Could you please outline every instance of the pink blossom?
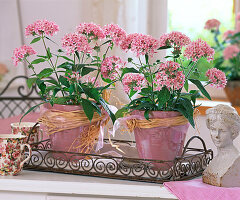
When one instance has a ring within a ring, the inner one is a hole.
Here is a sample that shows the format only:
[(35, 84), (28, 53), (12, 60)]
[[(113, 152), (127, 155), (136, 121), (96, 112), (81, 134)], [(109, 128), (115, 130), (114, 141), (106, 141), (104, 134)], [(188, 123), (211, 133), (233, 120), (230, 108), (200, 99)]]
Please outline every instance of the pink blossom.
[(76, 81), (80, 80), (81, 76), (80, 76), (79, 72), (77, 72), (73, 71), (72, 74), (68, 73), (68, 76), (63, 76), (66, 78), (70, 81)]
[(223, 52), (223, 56), (225, 60), (227, 60), (237, 56), (237, 55), (240, 51), (239, 47), (236, 45), (230, 45), (226, 47)]
[(214, 49), (209, 46), (206, 42), (201, 39), (196, 39), (198, 40), (194, 41), (187, 45), (187, 46), (184, 52), (184, 56), (188, 59), (193, 59), (191, 60), (195, 62), (197, 61), (202, 57), (206, 57), (208, 61), (210, 61), (214, 59), (214, 55), (215, 53)]
[(81, 35), (77, 33), (68, 33), (70, 34), (66, 34), (62, 39), (62, 47), (66, 49), (68, 56), (76, 51), (87, 53), (91, 53), (92, 49), (89, 44), (88, 41), (87, 37), (85, 35)]
[(103, 77), (104, 78), (108, 78), (112, 80), (116, 80), (119, 76), (120, 69), (124, 67), (126, 64), (126, 63), (122, 61), (120, 57), (112, 56), (104, 59), (101, 65), (101, 73)]
[(41, 34), (49, 35), (53, 36), (53, 34), (58, 32), (59, 30), (59, 26), (53, 22), (46, 20), (38, 20), (32, 24), (28, 25), (25, 29), (25, 34), (26, 36), (33, 35), (43, 35)]
[(131, 73), (129, 73), (125, 74), (122, 81), (125, 93), (129, 93), (131, 89), (135, 91), (140, 91), (142, 87), (144, 87), (147, 81), (146, 80), (143, 74)]
[(98, 80), (96, 81), (95, 86), (94, 83), (96, 79), (96, 77), (92, 77), (88, 75), (84, 77), (83, 82), (84, 82), (88, 85), (92, 87), (94, 86), (98, 87), (100, 86)]
[(154, 82), (156, 85), (156, 90), (160, 90), (159, 91), (165, 86), (170, 90), (170, 89), (175, 90), (177, 90), (183, 87), (184, 85), (185, 80), (185, 76), (182, 71), (179, 71), (180, 65), (177, 63), (172, 61), (168, 61), (164, 63), (160, 63), (158, 72), (156, 74), (156, 80), (154, 80)]
[(112, 38), (112, 40), (117, 46), (121, 44), (121, 43), (126, 37), (126, 32), (116, 24), (108, 24), (104, 26), (103, 29), (105, 33), (106, 37), (108, 37)]
[(229, 36), (233, 36), (235, 33), (235, 31), (233, 30), (228, 30), (224, 32), (223, 35), (223, 39), (226, 40)]
[(240, 32), (240, 21), (237, 21), (235, 27), (235, 29), (236, 33)]
[(91, 39), (103, 39), (105, 38), (105, 34), (103, 30), (100, 25), (96, 25), (95, 23), (82, 23), (77, 27), (77, 31), (79, 34), (83, 34), (90, 38)]
[(236, 21), (240, 21), (240, 13), (239, 11), (236, 15)]
[(156, 54), (156, 49), (159, 48), (159, 41), (151, 36), (138, 33), (133, 33), (135, 34), (130, 34), (122, 41), (121, 45), (121, 49), (127, 51), (130, 49), (132, 52), (136, 53), (137, 56), (148, 54), (152, 57), (155, 52)]
[(37, 54), (36, 53), (36, 52), (32, 47), (25, 45), (24, 45), (20, 47), (15, 49), (13, 52), (13, 56), (12, 58), (15, 66), (17, 66), (19, 62), (20, 62), (25, 58), (31, 55)]
[(163, 34), (160, 38), (160, 46), (165, 46), (169, 45), (178, 49), (180, 49), (185, 46), (189, 44), (191, 41), (189, 37), (182, 33), (177, 31), (173, 31), (167, 34)]
[(219, 70), (215, 68), (211, 68), (213, 69), (209, 69), (206, 73), (207, 78), (208, 77), (210, 83), (212, 83), (209, 85), (215, 87), (220, 88), (224, 88), (226, 86), (227, 82), (226, 76), (225, 73), (220, 70)]
[(209, 19), (211, 20), (207, 20), (205, 24), (204, 29), (210, 30), (215, 29), (217, 29), (218, 30), (221, 23), (219, 23), (221, 22), (216, 19)]

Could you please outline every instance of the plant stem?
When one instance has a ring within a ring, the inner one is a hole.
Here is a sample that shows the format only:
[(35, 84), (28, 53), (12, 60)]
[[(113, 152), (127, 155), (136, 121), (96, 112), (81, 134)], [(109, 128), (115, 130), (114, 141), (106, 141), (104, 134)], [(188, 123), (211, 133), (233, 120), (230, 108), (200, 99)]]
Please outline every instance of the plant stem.
[[(50, 57), (49, 56), (50, 64), (49, 62), (50, 65), (53, 69), (56, 76), (58, 82), (61, 89), (61, 94), (62, 92), (63, 98), (65, 96), (61, 85), (59, 79), (57, 72), (54, 65), (53, 64), (53, 63)], [(44, 45), (45, 50), (46, 50), (48, 56), (48, 53), (46, 45), (43, 34), (41, 37)]]

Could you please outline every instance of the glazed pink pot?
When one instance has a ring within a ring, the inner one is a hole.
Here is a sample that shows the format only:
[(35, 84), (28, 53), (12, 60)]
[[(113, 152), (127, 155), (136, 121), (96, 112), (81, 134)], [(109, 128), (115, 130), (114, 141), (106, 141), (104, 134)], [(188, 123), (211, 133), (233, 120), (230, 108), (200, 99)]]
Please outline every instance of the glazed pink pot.
[[(181, 155), (183, 148), (186, 135), (189, 125), (189, 123), (177, 126), (167, 127), (169, 126), (164, 127), (146, 128), (147, 129), (139, 128), (135, 128), (134, 131), (137, 149), (139, 154), (139, 158), (146, 159), (161, 160), (168, 161), (170, 162), (158, 163), (153, 163), (154, 166), (162, 170), (166, 170), (170, 168), (173, 164), (172, 160)], [(169, 118), (178, 116), (182, 115), (178, 112), (172, 111), (154, 111), (149, 113), (150, 119), (159, 118)], [(144, 111), (134, 111), (131, 115), (137, 115), (144, 116)]]
[[(84, 148), (79, 147), (82, 143), (82, 135), (81, 133), (88, 131), (89, 127), (89, 125), (85, 126), (82, 126), (75, 128), (54, 133), (49, 136), (50, 138), (52, 150), (57, 151), (61, 151), (79, 153), (89, 153), (90, 150), (88, 148), (82, 149)], [(58, 110), (67, 112), (71, 111), (82, 110), (82, 106), (72, 105), (66, 105), (54, 104), (53, 107), (49, 104), (44, 104), (44, 109), (47, 110)], [(85, 157), (83, 156), (74, 156), (74, 154), (64, 154), (67, 156), (63, 156), (63, 154), (59, 154), (55, 153), (54, 156), (64, 160), (69, 159), (82, 159)], [(60, 126), (65, 124), (65, 118), (60, 118), (58, 119)], [(91, 125), (95, 125), (100, 122), (94, 122), (96, 123), (91, 123)]]

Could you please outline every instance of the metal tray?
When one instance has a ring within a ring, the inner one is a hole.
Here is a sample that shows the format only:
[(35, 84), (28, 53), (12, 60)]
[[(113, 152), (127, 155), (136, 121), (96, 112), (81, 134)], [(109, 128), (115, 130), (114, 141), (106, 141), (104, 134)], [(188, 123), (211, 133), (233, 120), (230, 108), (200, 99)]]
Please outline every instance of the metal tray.
[[(170, 161), (143, 159), (138, 158), (135, 143), (131, 141), (112, 140), (114, 144), (118, 144), (119, 146), (126, 154), (121, 153), (110, 145), (106, 139), (104, 147), (98, 154), (89, 154), (69, 152), (55, 151), (51, 150), (51, 144), (49, 140), (45, 140), (35, 144), (33, 148), (33, 153), (29, 161), (25, 164), (24, 169), (27, 170), (32, 170), (62, 173), (100, 177), (119, 179), (139, 181), (157, 183), (161, 183), (169, 181), (185, 180), (200, 176), (213, 157), (213, 152), (211, 149), (207, 149), (203, 140), (198, 136), (192, 136), (187, 143), (183, 151), (182, 156), (176, 158)], [(203, 146), (204, 149), (190, 148), (189, 145), (193, 139), (199, 139)], [(164, 170), (156, 167), (159, 163), (166, 166)]]

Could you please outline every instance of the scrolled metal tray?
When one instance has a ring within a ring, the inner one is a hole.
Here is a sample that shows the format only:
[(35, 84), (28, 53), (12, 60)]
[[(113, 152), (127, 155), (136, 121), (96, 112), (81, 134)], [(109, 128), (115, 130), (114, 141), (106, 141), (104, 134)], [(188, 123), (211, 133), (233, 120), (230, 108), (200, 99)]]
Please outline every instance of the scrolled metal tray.
[[(135, 143), (130, 141), (112, 140), (114, 144), (118, 144), (121, 149), (128, 153), (124, 154), (121, 154), (108, 143), (106, 139), (104, 147), (99, 154), (90, 154), (67, 152), (55, 151), (51, 150), (51, 144), (49, 140), (41, 141), (40, 143), (36, 143), (33, 148), (33, 153), (29, 161), (25, 164), (24, 169), (27, 170), (32, 170), (63, 173), (101, 177), (119, 179), (148, 182), (161, 183), (168, 181), (173, 181), (190, 179), (194, 177), (200, 176), (213, 157), (213, 153), (211, 149), (207, 149), (203, 140), (198, 136), (192, 136), (187, 143), (183, 151), (182, 156), (178, 157), (171, 161), (154, 160), (137, 158)], [(190, 148), (189, 145), (193, 139), (197, 139), (203, 144), (203, 149)], [(156, 164), (165, 165), (165, 169), (155, 168)]]

